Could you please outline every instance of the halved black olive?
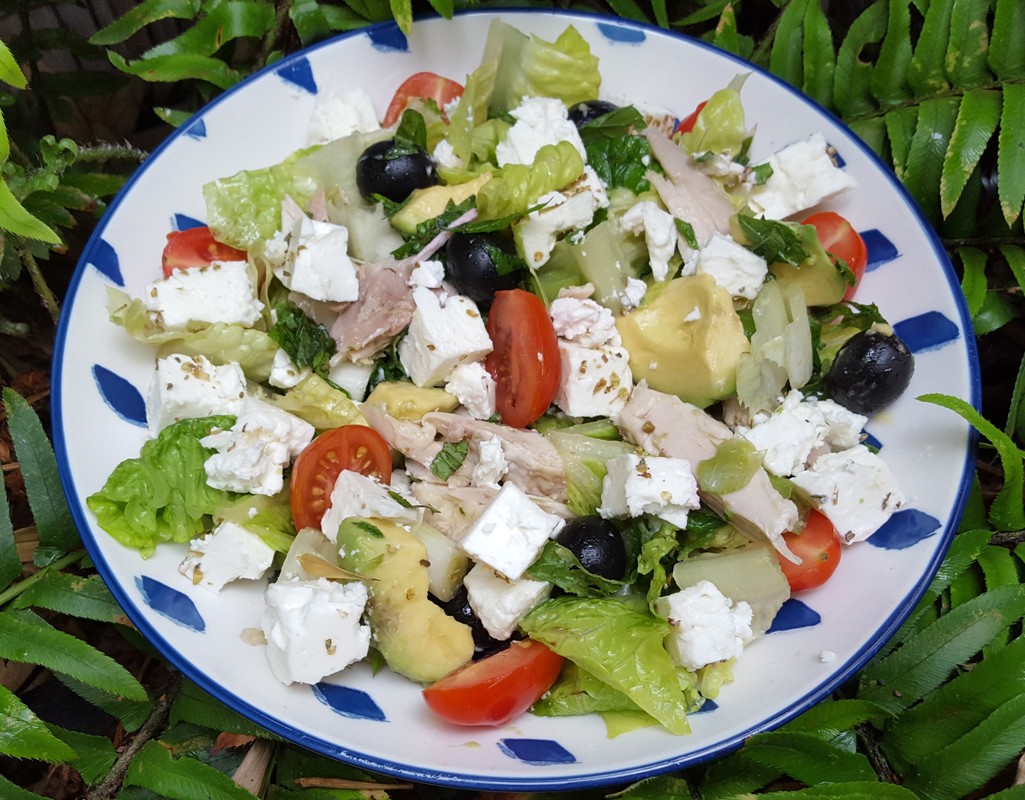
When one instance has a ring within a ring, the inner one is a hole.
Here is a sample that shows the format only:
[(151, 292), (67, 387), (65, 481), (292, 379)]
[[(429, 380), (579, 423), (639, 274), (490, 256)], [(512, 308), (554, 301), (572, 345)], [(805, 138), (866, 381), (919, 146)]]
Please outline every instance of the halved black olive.
[(627, 563), (625, 543), (617, 528), (609, 521), (597, 516), (585, 516), (570, 520), (557, 534), (556, 541), (574, 554), (585, 569), (592, 574), (612, 580), (621, 580), (626, 573)]
[(865, 331), (855, 335), (842, 346), (830, 368), (826, 381), (827, 388), (833, 400), (856, 413), (871, 416), (895, 401), (906, 390), (914, 371), (914, 358), (906, 346), (897, 336), (875, 331)]
[(618, 110), (619, 106), (607, 101), (599, 100), (581, 101), (569, 108), (568, 118), (579, 128), (587, 124), (597, 118), (613, 111)]
[(430, 599), (437, 605), (443, 609), (447, 615), (467, 625), (471, 628), (474, 644), (474, 660), (494, 653), (507, 647), (509, 642), (496, 639), (491, 636), (485, 628), (469, 603), (467, 588), (461, 584), (452, 599), (448, 601), (441, 601), (433, 595), (429, 595)]
[(446, 276), (458, 291), (482, 305), (489, 305), (497, 291), (517, 288), (522, 276), (522, 269), (516, 269), (507, 272), (495, 261), (502, 262), (505, 256), (515, 259), (514, 249), (510, 242), (497, 235), (485, 233), (455, 233), (446, 244)]
[(358, 189), (363, 197), (372, 201), (374, 195), (380, 195), (396, 202), (404, 201), (414, 189), (428, 187), (439, 183), (434, 162), (426, 151), (419, 148), (397, 147), (394, 140), (386, 140), (369, 146), (359, 157), (356, 164), (356, 180)]

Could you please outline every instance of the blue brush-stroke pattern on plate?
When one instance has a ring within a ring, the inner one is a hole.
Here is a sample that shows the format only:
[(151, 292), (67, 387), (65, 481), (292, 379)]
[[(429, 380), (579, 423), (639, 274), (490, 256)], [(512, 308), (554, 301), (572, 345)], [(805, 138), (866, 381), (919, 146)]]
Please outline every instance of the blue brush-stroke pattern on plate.
[(509, 756), (525, 763), (537, 766), (576, 763), (577, 759), (572, 753), (556, 741), (547, 739), (507, 738), (498, 742), (500, 749)]
[(373, 28), (367, 31), (367, 35), (375, 49), (386, 52), (390, 51), (409, 52), (408, 39), (396, 25), (392, 24)]
[(938, 519), (917, 509), (905, 508), (893, 514), (867, 541), (877, 547), (887, 549), (904, 549), (912, 546), (923, 540), (931, 537), (939, 531), (940, 523)]
[(960, 338), (960, 331), (957, 325), (939, 311), (931, 311), (900, 321), (893, 325), (894, 330), (897, 335), (906, 345), (911, 352), (916, 354), (921, 352), (940, 348)]
[(718, 705), (714, 700), (706, 699), (698, 710), (694, 712), (690, 712), (690, 714), (703, 714), (712, 712), (718, 709)]
[(859, 232), (866, 246), (868, 258), (866, 271), (872, 271), (894, 260), (899, 256), (899, 252), (894, 244), (887, 236), (877, 229), (872, 229)]
[(131, 424), (146, 427), (147, 421), (145, 401), (142, 395), (134, 385), (116, 373), (98, 364), (93, 364), (92, 373), (100, 394), (108, 406), (120, 417)]
[(821, 621), (821, 615), (802, 601), (790, 597), (784, 603), (777, 614), (767, 632), (772, 633), (818, 625)]
[(318, 91), (318, 87), (309, 60), (303, 57), (292, 59), (277, 70), (277, 75), (284, 80), (311, 94), (316, 95)]
[(340, 715), (351, 718), (378, 721), (388, 721), (381, 707), (367, 693), (357, 689), (322, 682), (312, 686), (314, 695), (323, 703)]
[(206, 138), (207, 132), (205, 120), (201, 118), (197, 118), (183, 130), (184, 135), (196, 140), (200, 141)]
[(883, 446), (882, 442), (870, 432), (866, 428), (863, 432), (865, 437), (862, 443), (868, 447), (878, 451), (882, 450)]
[(205, 621), (192, 600), (187, 595), (161, 582), (147, 576), (138, 576), (135, 580), (136, 585), (148, 606), (157, 613), (186, 628), (201, 633), (205, 631), (206, 627)]
[(124, 279), (121, 272), (118, 255), (115, 249), (105, 240), (97, 237), (86, 256), (87, 262), (108, 278), (116, 285), (120, 287), (124, 287)]
[(626, 28), (618, 25), (603, 23), (598, 23), (597, 27), (602, 34), (611, 42), (637, 45), (642, 43), (647, 39), (646, 34), (643, 30)]
[(206, 223), (198, 219), (182, 213), (175, 213), (172, 217), (172, 229), (176, 231), (182, 231), (200, 227), (204, 227)]

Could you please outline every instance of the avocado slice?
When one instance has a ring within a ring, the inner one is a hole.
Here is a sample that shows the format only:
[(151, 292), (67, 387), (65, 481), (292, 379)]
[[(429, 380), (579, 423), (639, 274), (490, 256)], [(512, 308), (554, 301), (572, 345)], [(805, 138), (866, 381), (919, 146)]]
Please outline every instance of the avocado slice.
[(419, 421), (427, 413), (438, 411), (453, 412), (459, 405), (459, 399), (441, 388), (429, 387), (420, 387), (405, 381), (380, 382), (367, 398), (364, 403), (380, 406), (389, 415), (398, 419), (413, 421)]
[(445, 211), (450, 201), (457, 205), (477, 194), (480, 188), (491, 178), (491, 174), (483, 174), (473, 179), (461, 184), (437, 185), (414, 190), (406, 204), (391, 219), (392, 226), (407, 236), (414, 234), (418, 224), (437, 217)]

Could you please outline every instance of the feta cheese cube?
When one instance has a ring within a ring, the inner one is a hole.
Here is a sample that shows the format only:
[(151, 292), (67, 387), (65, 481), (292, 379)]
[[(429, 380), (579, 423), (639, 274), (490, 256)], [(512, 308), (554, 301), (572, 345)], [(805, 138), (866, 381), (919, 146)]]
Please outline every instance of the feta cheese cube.
[(861, 442), (862, 432), (867, 421), (867, 417), (849, 410), (832, 400), (826, 399), (808, 398), (804, 401), (810, 404), (821, 415), (826, 427), (825, 441), (834, 451), (850, 449)]
[(477, 451), (477, 462), (473, 468), (470, 479), (470, 485), (499, 488), (499, 481), (508, 473), (508, 465), (501, 439), (496, 434), (484, 439), (475, 439), (473, 443)]
[(427, 288), (419, 287), (412, 292), (416, 307), (406, 335), (398, 346), (399, 360), (417, 386), (437, 386), (445, 382), (458, 365), (480, 360), (492, 351), (492, 344), (477, 306), (470, 298), (460, 295), (451, 295), (440, 298)]
[(437, 260), (417, 261), (406, 284), (414, 288), (420, 286), (430, 289), (438, 289), (442, 287), (445, 276), (444, 264)]
[(240, 366), (236, 362), (217, 367), (201, 354), (194, 357), (181, 354), (173, 354), (159, 360), (147, 394), (146, 413), (150, 431), (154, 436), (166, 426), (183, 419), (222, 415), (238, 416), (246, 396), (246, 378)]
[(519, 241), (521, 252), (528, 265), (535, 268), (547, 262), (560, 234), (571, 230), (584, 228), (592, 222), (598, 204), (590, 189), (580, 189), (571, 193), (551, 192), (538, 200), (545, 206), (532, 212), (514, 226), (514, 231)]
[(419, 512), (414, 508), (408, 507), (392, 496), (392, 489), (374, 478), (349, 470), (343, 470), (338, 476), (331, 494), (330, 505), (321, 520), (321, 530), (333, 543), (336, 539), (339, 526), (347, 517), (378, 517), (411, 523), (419, 520)]
[(808, 495), (816, 508), (830, 520), (843, 542), (852, 543), (867, 538), (905, 504), (906, 498), (899, 488), (890, 467), (877, 455), (861, 444), (849, 449), (819, 456), (810, 468), (794, 476), (792, 481)]
[(294, 363), (285, 350), (279, 348), (275, 353), (271, 371), (267, 382), (276, 388), (287, 389), (292, 388), (300, 383), (310, 375), (311, 371), (308, 367), (300, 368)]
[(495, 639), (503, 641), (509, 639), (522, 619), (537, 605), (549, 597), (552, 589), (552, 583), (531, 578), (509, 579), (485, 565), (478, 562), (463, 579), (470, 606), (487, 632)]
[(625, 454), (607, 461), (607, 473), (603, 480), (601, 504), (597, 512), (604, 518), (638, 517), (643, 514), (651, 514), (681, 528), (686, 526), (689, 509), (697, 509), (700, 504), (696, 481), (688, 461), (679, 458)]
[(560, 339), (558, 345), (561, 358), (561, 372), (560, 385), (554, 400), (555, 404), (570, 416), (585, 417), (603, 416), (615, 420), (628, 400), (632, 386), (632, 375), (629, 365), (629, 355), (623, 347), (592, 348)]
[(457, 366), (450, 375), (444, 387), (446, 391), (456, 397), (472, 418), (480, 420), (488, 420), (496, 414), (496, 385), (494, 379), (478, 361)]
[(368, 384), (375, 368), (375, 364), (357, 364), (347, 359), (345, 354), (338, 353), (330, 359), (328, 374), (329, 379), (343, 389), (351, 399), (358, 402), (365, 399)]
[(619, 219), (619, 224), (626, 230), (635, 234), (643, 234), (648, 251), (650, 264), (654, 278), (658, 281), (665, 281), (669, 276), (669, 261), (677, 250), (678, 244), (678, 234), (674, 217), (669, 213), (661, 208), (653, 201), (646, 200), (632, 206)]
[(244, 261), (214, 262), (208, 266), (177, 270), (170, 275), (147, 285), (143, 295), (143, 302), (157, 323), (167, 329), (184, 328), (189, 322), (237, 324), (248, 327), (259, 321), (264, 305), (257, 299), (255, 284), (248, 263)]
[(601, 347), (607, 345), (611, 347), (621, 347), (622, 341), (611, 310), (590, 299), (562, 296), (552, 301), (549, 311), (556, 334), (560, 337), (586, 347)]
[(712, 663), (740, 657), (744, 641), (751, 637), (752, 608), (744, 601), (734, 603), (709, 581), (705, 580), (669, 595), (658, 598), (655, 603), (655, 611), (669, 622), (672, 632), (667, 641), (667, 648), (675, 662), (692, 672)]
[(204, 462), (208, 485), (221, 490), (272, 496), (283, 489), (283, 469), (312, 441), (315, 431), (313, 426), (300, 418), (263, 400), (247, 396), (231, 430), (217, 432), (201, 439), (202, 446), (218, 450)]
[(366, 586), (360, 582), (338, 583), (322, 578), (313, 581), (279, 581), (269, 586), (265, 598), (266, 608), (260, 622), (267, 641), (267, 656), (273, 675), (284, 684), (301, 683), (312, 684), (364, 658), (369, 651), (370, 627), (360, 623), (368, 598)]
[(771, 219), (783, 219), (811, 207), (856, 185), (855, 179), (837, 166), (829, 152), (828, 144), (821, 134), (814, 134), (807, 139), (790, 145), (771, 155), (767, 160), (773, 169), (772, 174), (765, 183), (751, 187), (747, 205), (758, 215)]
[(332, 93), (318, 94), (316, 103), (310, 119), (308, 131), (308, 140), (310, 144), (323, 144), (356, 133), (368, 133), (381, 129), (370, 93), (363, 87), (347, 88), (338, 94)]
[(545, 145), (554, 145), (567, 140), (578, 150), (586, 163), (586, 151), (576, 126), (568, 117), (568, 109), (562, 101), (554, 98), (527, 97), (509, 113), (516, 121), (496, 148), (496, 156), (499, 167), (508, 164), (532, 164), (538, 151)]
[(311, 219), (304, 215), (288, 236), (289, 246), (287, 257), (281, 265), (274, 268), (273, 272), (285, 286), (295, 292), (300, 292), (315, 300), (330, 302), (344, 302), (357, 300), (359, 296), (359, 285), (354, 264), (348, 254), (349, 230), (343, 226)]
[(549, 538), (553, 537), (564, 524), (560, 517), (545, 512), (520, 489), (511, 483), (506, 483), (480, 516), (460, 538), (460, 545), (470, 557), (485, 564), (513, 581), (518, 580), (537, 557)]
[(181, 573), (192, 580), (193, 584), (218, 592), (229, 582), (241, 579), (259, 580), (273, 563), (275, 551), (254, 533), (233, 522), (223, 521), (210, 533), (191, 541), (188, 553), (179, 568)]
[(767, 261), (736, 242), (730, 236), (717, 233), (709, 241), (693, 258), (693, 269), (696, 274), (708, 274), (734, 297), (752, 300), (756, 297), (764, 282), (768, 269)]

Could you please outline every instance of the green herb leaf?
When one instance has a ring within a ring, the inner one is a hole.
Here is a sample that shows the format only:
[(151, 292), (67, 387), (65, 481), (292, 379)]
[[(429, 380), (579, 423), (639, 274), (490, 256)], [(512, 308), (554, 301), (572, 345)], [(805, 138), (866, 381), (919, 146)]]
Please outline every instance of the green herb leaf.
[(586, 145), (587, 161), (604, 185), (610, 189), (622, 187), (639, 194), (649, 190), (650, 184), (645, 176), (655, 162), (651, 157), (650, 143), (643, 136), (629, 135), (616, 138), (596, 138)]
[(484, 242), (484, 249), (490, 258), (498, 275), (503, 276), (518, 272), (526, 271), (527, 267), (526, 262), (515, 253), (509, 253), (490, 242)]
[(433, 239), (440, 233), (448, 229), (454, 221), (474, 207), (476, 198), (471, 197), (461, 203), (457, 204), (450, 201), (442, 213), (433, 218), (417, 224), (414, 234), (406, 239), (405, 243), (392, 253), (394, 258), (401, 259), (418, 253)]
[(748, 242), (747, 247), (770, 263), (780, 262), (798, 266), (808, 258), (809, 254), (804, 248), (799, 234), (792, 225), (779, 221), (755, 217), (745, 214), (738, 214), (736, 219), (743, 234)]
[(269, 336), (284, 350), (295, 365), (300, 368), (309, 368), (326, 380), (331, 356), (335, 354), (337, 345), (324, 325), (315, 322), (296, 306), (283, 301), (275, 306), (277, 320), (269, 331)]
[(439, 453), (432, 460), (430, 467), (431, 473), (442, 480), (446, 480), (457, 471), (464, 461), (469, 451), (469, 444), (466, 440), (459, 442), (446, 442)]
[(580, 129), (580, 135), (585, 147), (591, 143), (607, 140), (623, 138), (634, 132), (639, 132), (648, 125), (638, 110), (632, 106), (624, 106), (597, 117), (593, 119)]
[(356, 520), (352, 522), (353, 526), (361, 530), (375, 538), (384, 538), (383, 532), (376, 526), (365, 520)]
[(693, 250), (699, 249), (699, 245), (697, 241), (695, 232), (692, 224), (679, 218), (674, 217), (674, 221), (677, 231), (687, 245)]
[(526, 572), (535, 579), (548, 581), (566, 592), (577, 596), (588, 597), (610, 596), (622, 589), (624, 582), (607, 579), (589, 572), (580, 563), (579, 559), (567, 548), (555, 541), (549, 540), (535, 561)]
[(754, 185), (761, 185), (767, 182), (773, 173), (773, 168), (769, 162), (765, 162), (765, 163), (757, 165), (751, 168), (751, 175)]
[(418, 111), (406, 108), (402, 115), (397, 128), (393, 146), (388, 151), (386, 155), (388, 159), (415, 153), (427, 149), (427, 133), (425, 119)]

